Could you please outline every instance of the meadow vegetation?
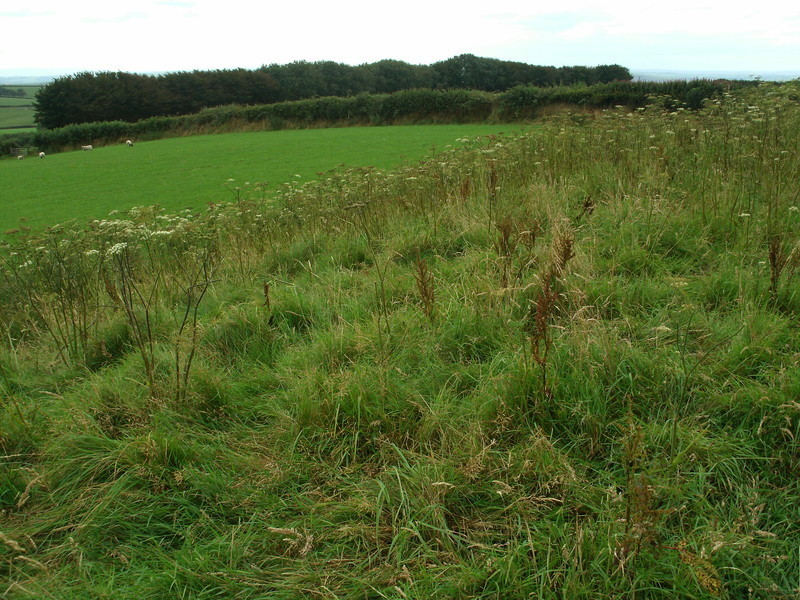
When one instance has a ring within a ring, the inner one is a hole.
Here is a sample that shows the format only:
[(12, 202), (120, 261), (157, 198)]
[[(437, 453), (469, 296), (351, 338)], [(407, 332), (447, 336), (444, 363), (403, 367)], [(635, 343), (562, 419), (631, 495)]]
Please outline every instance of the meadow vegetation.
[(800, 322), (800, 220), (798, 188), (800, 111), (797, 83), (739, 90), (692, 112), (664, 97), (643, 108), (560, 114), (527, 134), (481, 137), (399, 169), (339, 169), (266, 195), (255, 183), (207, 209), (171, 213), (144, 206), (107, 219), (8, 235), (0, 255), (0, 580), (7, 598), (638, 598), (796, 598), (800, 591)]

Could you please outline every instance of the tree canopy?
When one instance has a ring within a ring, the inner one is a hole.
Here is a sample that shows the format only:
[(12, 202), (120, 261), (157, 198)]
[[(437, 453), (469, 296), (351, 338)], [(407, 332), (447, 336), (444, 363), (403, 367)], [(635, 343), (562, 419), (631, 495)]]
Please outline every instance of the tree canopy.
[(298, 61), (286, 64), (269, 64), (254, 70), (239, 69), (180, 72), (158, 75), (135, 74), (123, 72), (84, 72), (59, 78), (40, 89), (36, 96), (36, 121), (42, 128), (54, 128), (77, 123), (118, 120), (132, 122), (149, 117), (191, 114), (204, 108), (229, 104), (255, 105), (327, 96), (351, 96), (363, 93), (391, 93), (407, 89), (467, 89), (498, 92), (520, 85), (531, 85), (545, 87), (557, 85), (605, 83), (613, 81), (630, 81), (632, 77), (628, 69), (617, 65), (558, 67), (540, 66), (463, 54), (431, 65), (414, 65), (398, 60), (386, 60), (354, 66), (330, 61)]

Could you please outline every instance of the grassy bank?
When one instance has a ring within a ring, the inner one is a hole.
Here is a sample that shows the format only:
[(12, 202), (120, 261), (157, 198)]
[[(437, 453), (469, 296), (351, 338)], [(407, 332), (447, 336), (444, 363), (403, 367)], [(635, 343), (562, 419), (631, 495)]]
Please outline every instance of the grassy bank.
[(742, 97), (727, 96), (700, 113), (652, 109), (563, 116), (535, 132), (466, 144), (396, 170), (357, 169), (287, 186), (270, 203), (248, 188), (228, 204), (174, 215), (144, 208), (86, 227), (60, 227), (29, 240), (22, 233), (7, 238), (0, 271), (2, 412), (0, 416), (0, 567), (7, 597), (108, 598), (793, 598), (798, 594), (800, 530), (800, 395), (798, 153), (796, 88), (764, 85)]

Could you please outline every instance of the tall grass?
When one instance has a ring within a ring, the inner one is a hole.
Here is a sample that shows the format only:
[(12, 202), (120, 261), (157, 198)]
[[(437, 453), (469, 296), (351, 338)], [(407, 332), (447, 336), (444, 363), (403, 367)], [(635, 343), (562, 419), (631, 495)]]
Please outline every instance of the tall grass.
[[(75, 226), (6, 238), (0, 270), (2, 425), (0, 429), (0, 564), (8, 597), (471, 598), (792, 598), (798, 594), (798, 439), (800, 435), (798, 301), (797, 131), (800, 121), (796, 85), (762, 85), (745, 93), (726, 95), (697, 113), (654, 104), (639, 110), (610, 110), (596, 116), (563, 114), (533, 133), (476, 139), (397, 170), (357, 169), (327, 173), (314, 182), (289, 184), (272, 200), (246, 191), (203, 212), (170, 216), (157, 209), (138, 211), (88, 227)], [(128, 308), (113, 299), (124, 278), (140, 292)], [(150, 318), (144, 355), (140, 343), (143, 318)]]

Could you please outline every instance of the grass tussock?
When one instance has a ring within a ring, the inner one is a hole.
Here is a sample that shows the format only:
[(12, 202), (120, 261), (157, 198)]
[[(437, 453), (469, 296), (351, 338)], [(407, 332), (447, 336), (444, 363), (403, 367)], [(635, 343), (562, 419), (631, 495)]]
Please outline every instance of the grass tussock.
[(799, 594), (800, 395), (798, 149), (797, 86), (764, 84), (692, 111), (655, 104), (639, 111), (611, 110), (594, 115), (561, 113), (531, 134), (480, 138), (395, 171), (364, 169), (328, 172), (316, 182), (288, 185), (275, 197), (242, 193), (203, 212), (136, 209), (114, 219), (5, 236), (0, 257), (0, 588), (3, 597), (184, 598), (793, 598)]

